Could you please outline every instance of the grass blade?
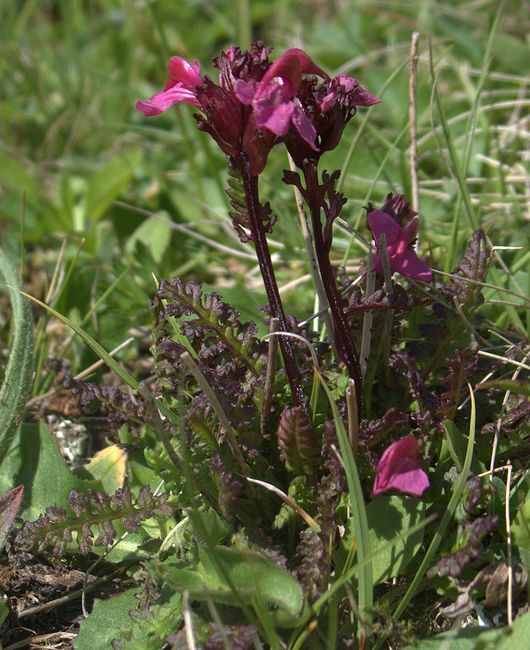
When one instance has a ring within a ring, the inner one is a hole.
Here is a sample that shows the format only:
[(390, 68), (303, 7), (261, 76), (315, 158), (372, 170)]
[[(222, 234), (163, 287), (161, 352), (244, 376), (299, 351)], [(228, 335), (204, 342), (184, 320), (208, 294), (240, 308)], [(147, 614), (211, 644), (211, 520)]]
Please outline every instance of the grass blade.
[[(357, 556), (360, 564), (359, 577), (359, 591), (358, 596), (359, 610), (366, 617), (367, 611), (373, 604), (373, 580), (368, 521), (360, 478), (349, 439), (335, 402), (327, 384), (321, 376), (321, 382), (327, 396), (332, 411), (341, 453), (342, 459), (346, 473), (352, 515), (355, 521), (357, 544)], [(364, 631), (360, 625), (359, 634), (364, 637)]]
[(9, 289), (13, 315), (13, 336), (10, 354), (3, 383), (0, 390), (0, 463), (3, 461), (21, 420), (25, 404), (31, 390), (33, 371), (33, 319), (30, 304), (21, 294), (17, 288), (18, 282), (15, 272), (4, 252), (0, 248), (0, 275)]

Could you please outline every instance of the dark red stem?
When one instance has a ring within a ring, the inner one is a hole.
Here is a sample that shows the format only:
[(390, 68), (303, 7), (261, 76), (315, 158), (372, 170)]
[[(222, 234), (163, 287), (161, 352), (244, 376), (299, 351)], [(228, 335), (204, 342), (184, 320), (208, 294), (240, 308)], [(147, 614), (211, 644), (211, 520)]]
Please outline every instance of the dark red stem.
[(309, 161), (304, 167), (304, 174), (306, 185), (306, 195), (311, 217), (316, 256), (323, 285), (329, 305), (334, 327), (334, 337), (337, 350), (348, 371), (349, 377), (354, 379), (359, 418), (360, 419), (362, 407), (362, 377), (357, 350), (344, 313), (341, 294), (338, 289), (328, 253), (324, 241), (321, 217), (321, 210), (320, 193), (316, 191), (318, 184), (317, 167)]
[[(260, 208), (258, 188), (258, 177), (251, 174), (247, 156), (242, 152), (236, 160), (242, 174), (243, 184), (250, 223), (251, 237), (254, 243), (260, 269), (271, 310), (272, 316), (278, 319), (279, 331), (289, 331), (286, 318), (276, 280), (265, 232), (260, 215)], [(307, 402), (301, 384), (301, 380), (292, 345), (289, 337), (279, 335), (279, 342), (289, 383), (291, 388), (294, 404), (302, 408), (308, 413)]]

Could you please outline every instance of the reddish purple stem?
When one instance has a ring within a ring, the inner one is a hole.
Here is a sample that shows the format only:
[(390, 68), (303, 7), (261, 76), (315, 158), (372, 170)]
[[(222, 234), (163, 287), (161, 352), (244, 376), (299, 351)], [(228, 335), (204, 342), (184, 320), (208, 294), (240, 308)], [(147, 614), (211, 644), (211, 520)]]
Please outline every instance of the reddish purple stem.
[(307, 192), (307, 201), (311, 216), (316, 255), (322, 281), (328, 302), (333, 322), (335, 343), (342, 360), (346, 366), (350, 378), (354, 379), (359, 421), (360, 421), (362, 405), (362, 378), (358, 356), (355, 344), (347, 323), (342, 304), (342, 298), (338, 289), (328, 253), (324, 242), (321, 218), (321, 205), (318, 191), (313, 191), (318, 185), (317, 168), (313, 163), (309, 162), (303, 166)]
[[(260, 269), (271, 310), (272, 316), (278, 319), (279, 331), (289, 331), (286, 317), (277, 284), (264, 228), (260, 216), (260, 208), (258, 188), (258, 177), (252, 174), (247, 156), (242, 152), (236, 159), (237, 163), (240, 168), (242, 175), (252, 238), (254, 243)], [(308, 413), (306, 399), (301, 384), (301, 380), (292, 345), (289, 337), (279, 335), (279, 342), (289, 383), (291, 388), (294, 404), (303, 408), (305, 413)]]

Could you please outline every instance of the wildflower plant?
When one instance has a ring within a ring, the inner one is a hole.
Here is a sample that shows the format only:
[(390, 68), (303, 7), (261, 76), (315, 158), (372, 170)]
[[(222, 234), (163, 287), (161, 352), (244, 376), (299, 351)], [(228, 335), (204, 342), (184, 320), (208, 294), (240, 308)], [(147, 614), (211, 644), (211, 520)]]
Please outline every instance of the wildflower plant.
[[(470, 390), (495, 364), (478, 358), (475, 346), (487, 326), (478, 312), (491, 254), (485, 233), (477, 229), (450, 280), (435, 283), (427, 252), (416, 247), (422, 221), (403, 195), (389, 193), (382, 207), (366, 206), (364, 233), (373, 242), (357, 278), (338, 273), (332, 262), (334, 224), (350, 220), (346, 197), (336, 188), (341, 171), (325, 169), (326, 153), (338, 147), (357, 111), (376, 105), (381, 101), (351, 76), (332, 77), (300, 49), (290, 49), (272, 62), (269, 49), (257, 41), (246, 52), (234, 45), (214, 59), (218, 81), (201, 74), (201, 64), (172, 56), (164, 89), (135, 105), (146, 117), (154, 117), (180, 103), (192, 104), (198, 128), (210, 135), (226, 157), (229, 215), (239, 238), (255, 250), (268, 302), (263, 317), (270, 334), (265, 338), (218, 294), (204, 290), (197, 281), (175, 278), (161, 279), (152, 302), (154, 376), (141, 384), (103, 352), (103, 357), (134, 391), (69, 378), (63, 383), (85, 411), (100, 409), (130, 431), (128, 443), (142, 450), (141, 468), (152, 480), (136, 494), (121, 486), (112, 493), (92, 484), (84, 492), (77, 483), (65, 507), (53, 507), (21, 529), (16, 542), (24, 549), (52, 547), (58, 556), (77, 548), (84, 554), (119, 543), (119, 533), (139, 536), (134, 561), (148, 574), (153, 593), (113, 645), (119, 649), (177, 647), (193, 638), (200, 647), (328, 648), (349, 640), (361, 649), (383, 641), (374, 637), (377, 617), (396, 623), (424, 578), (442, 593), (450, 593), (447, 575), (459, 579), (494, 534), (500, 519), (482, 478), (475, 476), (484, 471), (488, 454), (479, 453), (471, 464), (476, 429), (488, 440), (497, 435), (498, 395), (492, 391), (478, 414)], [(311, 329), (311, 314), (302, 322), (291, 316), (279, 290), (268, 239), (278, 219), (271, 204), (262, 199), (262, 179), (272, 147), (284, 147), (294, 164), (281, 177), (301, 197), (310, 225), (309, 249), (316, 263), (313, 276), (326, 318), (319, 332)], [(461, 498), (467, 503), (460, 514), (456, 542), (444, 536)], [(374, 597), (375, 588), (388, 595), (394, 619)], [(529, 414), (517, 403), (514, 428), (520, 431)], [(499, 549), (489, 550), (491, 565), (501, 558)], [(81, 333), (94, 350), (101, 351), (88, 335)]]

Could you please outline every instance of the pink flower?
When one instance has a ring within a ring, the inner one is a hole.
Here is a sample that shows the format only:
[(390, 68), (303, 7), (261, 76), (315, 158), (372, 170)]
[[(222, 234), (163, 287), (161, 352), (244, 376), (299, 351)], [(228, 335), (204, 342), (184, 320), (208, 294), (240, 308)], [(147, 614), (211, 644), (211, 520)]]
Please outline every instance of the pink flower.
[(331, 79), (302, 49), (290, 49), (271, 64), (268, 58), (269, 50), (256, 41), (246, 53), (233, 45), (213, 61), (219, 71), (218, 84), (200, 74), (200, 62), (190, 63), (180, 57), (171, 57), (168, 66), (168, 79), (162, 91), (145, 100), (136, 102), (136, 107), (147, 116), (155, 116), (182, 102), (190, 104), (200, 109), (201, 114), (195, 115), (199, 128), (209, 133), (227, 156), (236, 157), (243, 153), (247, 158), (253, 175), (258, 175), (263, 171), (269, 151), (282, 138), (299, 167), (307, 156), (318, 159), (321, 154), (336, 147), (342, 135), (345, 125), (355, 113), (357, 106), (369, 106), (380, 101), (359, 85), (354, 77), (340, 76)]
[(270, 64), (268, 60), (268, 50), (259, 43), (254, 43), (248, 52), (243, 52), (234, 45), (214, 60), (214, 64), (219, 70), (219, 84), (215, 83), (206, 76), (201, 76), (199, 61), (191, 64), (181, 57), (171, 57), (168, 66), (168, 79), (163, 90), (144, 101), (137, 101), (135, 106), (147, 116), (155, 116), (165, 111), (174, 105), (183, 102), (191, 104), (200, 109), (202, 114), (195, 116), (199, 128), (209, 133), (227, 156), (236, 157), (244, 151), (248, 157), (252, 173), (258, 175), (263, 169), (269, 152), (276, 140), (276, 135), (262, 131), (256, 124), (251, 111), (241, 103), (235, 92), (235, 86), (238, 81), (253, 83), (262, 79)]
[(312, 61), (310, 57), (303, 51), (295, 48), (287, 51), (273, 63), (259, 82), (239, 80), (236, 86), (236, 93), (241, 102), (246, 105), (252, 106), (257, 126), (267, 129), (276, 135), (282, 137), (286, 135), (291, 126), (311, 148), (316, 149), (316, 130), (304, 111), (301, 102), (296, 96), (304, 74), (313, 74), (327, 79), (328, 75)]
[[(384, 234), (386, 238), (387, 251), (392, 272), (397, 272), (407, 277), (428, 282), (432, 281), (432, 273), (428, 265), (418, 257), (414, 249), (413, 244), (419, 230), (419, 217), (413, 216), (402, 228), (390, 214), (381, 210), (376, 210), (368, 212), (368, 225), (372, 233), (376, 246), (379, 251), (381, 235)], [(375, 260), (374, 269), (376, 273), (382, 274), (383, 270), (380, 253), (378, 252)]]
[(335, 103), (339, 103), (341, 107), (351, 110), (358, 106), (367, 107), (380, 103), (381, 99), (373, 95), (361, 86), (357, 80), (353, 77), (342, 75), (333, 78), (331, 81), (329, 91), (324, 97), (320, 105), (320, 109), (322, 113), (326, 113), (333, 107)]
[(144, 101), (137, 101), (135, 105), (137, 109), (144, 113), (147, 116), (155, 116), (165, 111), (172, 106), (178, 103), (183, 102), (189, 103), (200, 108), (201, 104), (197, 98), (195, 91), (198, 85), (202, 83), (203, 79), (200, 75), (200, 63), (196, 60), (192, 65), (184, 59), (178, 56), (174, 56), (170, 58), (168, 65), (168, 79), (163, 90)]
[(419, 465), (420, 451), (418, 442), (414, 436), (409, 435), (392, 443), (384, 452), (378, 463), (376, 470), (376, 475), (372, 491), (372, 497), (394, 489), (408, 495), (420, 497), (429, 486), (429, 481), (427, 475)]
[(316, 138), (308, 143), (307, 139), (302, 138), (296, 130), (292, 129), (284, 141), (297, 166), (302, 168), (306, 159), (318, 160), (324, 152), (333, 150), (339, 143), (347, 124), (355, 114), (358, 106), (368, 107), (378, 103), (381, 100), (363, 88), (355, 78), (343, 75), (332, 78), (317, 79), (316, 77), (304, 77), (297, 92), (296, 98), (312, 125)]

